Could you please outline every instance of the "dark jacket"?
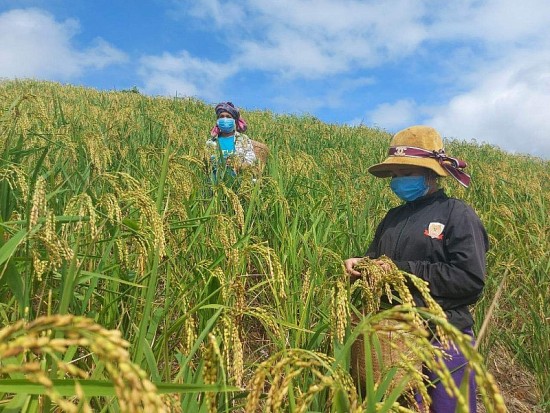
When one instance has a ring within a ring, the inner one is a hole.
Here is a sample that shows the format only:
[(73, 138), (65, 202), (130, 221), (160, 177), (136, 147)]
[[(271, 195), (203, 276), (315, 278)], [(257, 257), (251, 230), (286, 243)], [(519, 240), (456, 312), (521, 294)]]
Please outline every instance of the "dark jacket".
[[(415, 275), (428, 282), (431, 294), (444, 310), (450, 322), (461, 330), (471, 327), (474, 321), (467, 307), (477, 301), (483, 289), (486, 266), (486, 253), (489, 247), (487, 234), (479, 218), (470, 206), (460, 200), (448, 197), (442, 189), (432, 194), (413, 202), (408, 202), (389, 211), (378, 227), (366, 255), (374, 259), (384, 254), (392, 259), (400, 269)], [(424, 305), (419, 293), (413, 289), (413, 295), (418, 305)]]

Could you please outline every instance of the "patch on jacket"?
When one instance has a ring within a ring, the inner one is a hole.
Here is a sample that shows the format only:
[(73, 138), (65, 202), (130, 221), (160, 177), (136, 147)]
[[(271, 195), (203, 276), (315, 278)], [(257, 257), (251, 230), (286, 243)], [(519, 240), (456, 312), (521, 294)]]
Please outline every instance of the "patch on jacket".
[(437, 239), (442, 240), (443, 238), (443, 231), (445, 227), (445, 225), (438, 222), (431, 222), (428, 226), (428, 228), (424, 230), (424, 235), (431, 237), (433, 239)]

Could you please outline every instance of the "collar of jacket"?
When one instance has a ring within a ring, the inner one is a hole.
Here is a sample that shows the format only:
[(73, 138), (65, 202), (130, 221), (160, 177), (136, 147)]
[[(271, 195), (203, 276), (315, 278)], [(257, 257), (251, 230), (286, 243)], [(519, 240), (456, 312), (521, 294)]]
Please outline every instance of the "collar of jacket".
[(417, 208), (421, 206), (430, 204), (437, 200), (441, 199), (445, 199), (448, 198), (444, 191), (445, 190), (441, 188), (434, 192), (418, 199), (413, 201), (407, 202), (406, 205), (415, 208)]
[[(236, 138), (234, 139), (240, 138), (241, 135), (243, 135), (239, 132), (237, 131), (236, 130), (234, 135), (232, 135)], [(220, 135), (216, 135), (212, 137), (213, 142), (214, 141), (218, 141), (217, 140), (219, 136)]]

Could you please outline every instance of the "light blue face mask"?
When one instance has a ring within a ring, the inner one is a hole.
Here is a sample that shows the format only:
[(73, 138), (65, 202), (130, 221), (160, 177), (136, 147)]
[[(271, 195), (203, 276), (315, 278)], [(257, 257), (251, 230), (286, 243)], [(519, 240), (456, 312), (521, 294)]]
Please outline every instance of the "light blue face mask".
[(220, 118), (217, 120), (217, 124), (222, 133), (229, 133), (235, 130), (235, 119), (231, 118)]
[(427, 185), (425, 177), (422, 175), (420, 176), (410, 176), (396, 177), (392, 178), (390, 185), (393, 192), (401, 199), (408, 202), (413, 201), (427, 194), (430, 187)]

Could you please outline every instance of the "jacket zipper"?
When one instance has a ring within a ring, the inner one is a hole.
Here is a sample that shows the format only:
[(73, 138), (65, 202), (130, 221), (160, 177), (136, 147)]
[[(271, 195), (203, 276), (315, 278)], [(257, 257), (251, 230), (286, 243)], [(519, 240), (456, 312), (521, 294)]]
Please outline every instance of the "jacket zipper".
[(400, 260), (401, 258), (400, 251), (399, 253), (398, 248), (399, 242), (403, 232), (407, 225), (410, 218), (410, 215), (409, 215), (406, 220), (400, 231), (397, 239), (395, 245), (394, 251), (394, 255), (396, 258), (396, 260)]

